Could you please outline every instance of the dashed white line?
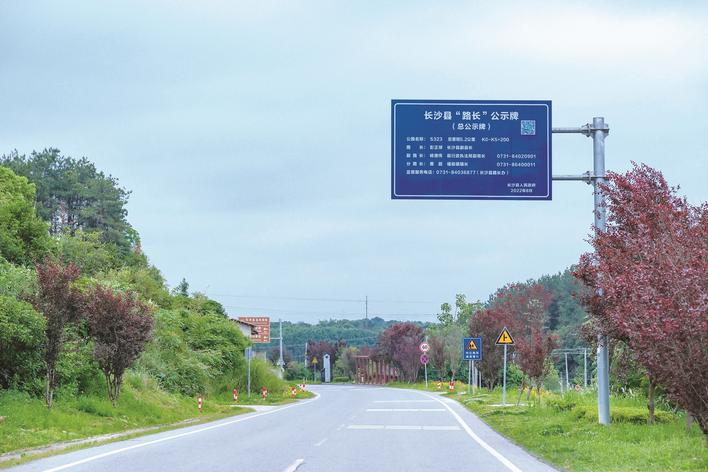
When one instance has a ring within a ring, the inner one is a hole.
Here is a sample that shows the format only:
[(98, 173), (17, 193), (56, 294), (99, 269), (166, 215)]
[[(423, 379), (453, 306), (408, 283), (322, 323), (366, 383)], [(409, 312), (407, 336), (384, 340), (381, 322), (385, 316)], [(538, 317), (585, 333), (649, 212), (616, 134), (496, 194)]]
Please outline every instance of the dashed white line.
[(380, 408), (372, 408), (365, 410), (368, 412), (444, 412), (446, 409), (438, 408)]
[(290, 465), (285, 469), (284, 468), (284, 472), (295, 472), (299, 466), (303, 464), (304, 463), (304, 459), (300, 458), (302, 459), (297, 459), (295, 462)]
[(400, 400), (378, 400), (372, 402), (374, 403), (433, 403), (436, 401), (432, 400), (417, 400), (404, 399)]
[(314, 444), (314, 446), (318, 447), (322, 445), (323, 443), (327, 441), (328, 438), (325, 438), (320, 441)]
[(432, 426), (410, 425), (369, 425), (363, 424), (361, 425), (354, 424), (347, 426), (347, 429), (358, 430), (404, 430), (427, 431), (458, 431), (462, 428), (454, 425), (450, 426)]

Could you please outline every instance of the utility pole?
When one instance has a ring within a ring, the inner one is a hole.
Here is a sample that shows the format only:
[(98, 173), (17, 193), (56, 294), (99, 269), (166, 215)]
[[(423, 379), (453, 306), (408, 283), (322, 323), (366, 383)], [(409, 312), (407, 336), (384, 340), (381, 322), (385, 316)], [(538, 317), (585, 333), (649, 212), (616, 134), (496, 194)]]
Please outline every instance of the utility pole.
[(369, 295), (365, 296), (365, 319), (368, 320), (368, 296)]
[(566, 385), (566, 389), (569, 390), (570, 388), (569, 379), (568, 360), (568, 353), (566, 352), (564, 353), (565, 361), (565, 369)]

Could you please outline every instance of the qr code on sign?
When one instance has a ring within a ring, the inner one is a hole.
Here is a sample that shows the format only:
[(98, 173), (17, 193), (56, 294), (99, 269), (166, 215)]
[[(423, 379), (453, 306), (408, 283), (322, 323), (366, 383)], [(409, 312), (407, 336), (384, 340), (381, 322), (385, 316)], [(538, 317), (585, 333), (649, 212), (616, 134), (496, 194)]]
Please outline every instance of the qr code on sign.
[(534, 120), (521, 120), (521, 135), (535, 135), (536, 133), (536, 121)]

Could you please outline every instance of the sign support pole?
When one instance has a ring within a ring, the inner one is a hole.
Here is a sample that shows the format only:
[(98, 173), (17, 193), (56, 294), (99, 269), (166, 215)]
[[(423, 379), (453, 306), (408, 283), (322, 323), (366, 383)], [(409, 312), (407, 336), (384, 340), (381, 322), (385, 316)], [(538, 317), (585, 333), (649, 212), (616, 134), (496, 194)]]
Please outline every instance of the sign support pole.
[(424, 365), (425, 377), (425, 385), (427, 389), (428, 387), (428, 377), (427, 368), (427, 364)]
[(471, 382), (472, 366), (472, 360), (468, 361), (468, 368), (467, 391), (468, 395), (470, 395)]
[(502, 406), (506, 406), (506, 397), (507, 375), (507, 344), (504, 344), (504, 350), (503, 373), (503, 383), (502, 402)]
[[(592, 175), (588, 172), (580, 176), (566, 175), (553, 176), (553, 180), (575, 180), (593, 184), (594, 190), (594, 228), (599, 231), (604, 231), (606, 227), (606, 210), (603, 204), (603, 197), (599, 187), (605, 182), (605, 139), (609, 131), (609, 127), (605, 122), (603, 117), (593, 117), (593, 122), (578, 128), (553, 128), (551, 133), (578, 133), (593, 138), (593, 170)], [(597, 360), (598, 404), (598, 419), (600, 424), (606, 425), (610, 424), (609, 387), (609, 363), (607, 334), (598, 334)], [(597, 294), (602, 296), (601, 292)]]

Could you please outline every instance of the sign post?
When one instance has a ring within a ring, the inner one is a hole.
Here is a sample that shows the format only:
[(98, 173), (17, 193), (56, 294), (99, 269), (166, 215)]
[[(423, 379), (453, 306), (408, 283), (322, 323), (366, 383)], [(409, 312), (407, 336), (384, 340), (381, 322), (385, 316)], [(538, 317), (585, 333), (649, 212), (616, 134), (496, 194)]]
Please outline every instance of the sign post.
[(507, 347), (510, 345), (514, 345), (515, 343), (511, 335), (505, 326), (494, 344), (498, 345), (503, 345), (504, 349), (503, 374), (503, 383), (502, 402), (502, 406), (506, 406), (506, 397), (507, 375)]
[[(426, 342), (422, 342), (419, 346), (420, 351), (425, 355), (429, 350), (430, 348), (429, 344)], [(425, 378), (425, 383), (426, 389), (428, 386), (427, 361), (423, 362), (424, 366)], [(423, 356), (421, 356), (421, 361), (422, 363)], [(427, 355), (426, 358), (427, 360)]]
[(311, 363), (313, 367), (313, 381), (315, 384), (317, 380), (316, 375), (316, 367), (318, 363), (318, 360), (316, 356), (312, 358)]
[(470, 393), (472, 369), (474, 361), (482, 359), (482, 337), (471, 337), (469, 338), (463, 338), (462, 346), (463, 360), (468, 360), (468, 396)]

